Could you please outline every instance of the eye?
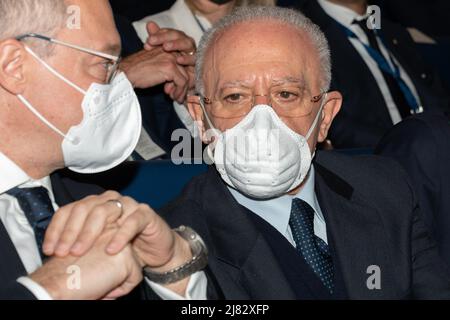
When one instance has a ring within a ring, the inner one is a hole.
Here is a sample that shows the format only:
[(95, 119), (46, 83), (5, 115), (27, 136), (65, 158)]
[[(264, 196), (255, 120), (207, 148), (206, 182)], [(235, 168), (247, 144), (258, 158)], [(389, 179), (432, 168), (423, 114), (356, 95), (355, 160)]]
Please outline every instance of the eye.
[(231, 94), (227, 96), (226, 96), (224, 100), (227, 102), (232, 103), (238, 103), (242, 101), (243, 100), (243, 96), (242, 95), (238, 93), (233, 93), (235, 94)]
[(296, 99), (300, 96), (297, 94), (292, 92), (286, 91), (280, 91), (278, 95), (279, 99), (286, 101), (291, 101)]
[(112, 66), (113, 65), (111, 61), (103, 61), (101, 64), (101, 66), (105, 69), (103, 70), (107, 71), (111, 70)]

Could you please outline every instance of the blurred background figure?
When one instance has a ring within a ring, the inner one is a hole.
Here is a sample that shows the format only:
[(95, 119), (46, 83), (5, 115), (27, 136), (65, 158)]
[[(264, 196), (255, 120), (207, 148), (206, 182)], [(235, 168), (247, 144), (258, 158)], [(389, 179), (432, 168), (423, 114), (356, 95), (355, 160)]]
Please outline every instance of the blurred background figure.
[(448, 112), (450, 107), (448, 96), (437, 73), (424, 62), (413, 41), (406, 29), (387, 20), (381, 11), (381, 29), (367, 28), (367, 10), (368, 2), (364, 0), (302, 0), (297, 2), (297, 8), (319, 25), (329, 39), (333, 61), (333, 78), (332, 89), (338, 90), (344, 94), (344, 104), (340, 115), (338, 115), (330, 133), (330, 138), (335, 148), (373, 148), (384, 134), (394, 125), (412, 114), (434, 109)]
[(450, 90), (450, 61), (448, 58), (450, 55), (450, 19), (448, 19), (450, 10), (450, 1), (446, 0), (398, 0), (394, 1), (380, 0), (373, 0), (372, 2), (380, 7), (384, 15), (390, 20), (407, 28), (421, 53), (428, 62), (435, 67), (445, 82), (448, 93)]
[(394, 158), (401, 164), (410, 176), (414, 187), (418, 193), (419, 203), (424, 220), (439, 244), (440, 253), (450, 266), (450, 214), (450, 165), (450, 125), (449, 120), (439, 115), (429, 114), (423, 114), (414, 117), (410, 117), (393, 128), (381, 141), (376, 150), (377, 154)]
[[(132, 23), (139, 37), (143, 43), (153, 43), (151, 31), (155, 28), (154, 23), (161, 28), (168, 28), (180, 30), (195, 40), (197, 45), (204, 32), (210, 28), (215, 23), (230, 12), (237, 6), (258, 5), (275, 5), (276, 0), (177, 0), (170, 9), (156, 14), (150, 15), (140, 20)], [(165, 126), (160, 135), (163, 141), (164, 145), (169, 146), (169, 149), (174, 147), (176, 143), (171, 141), (170, 136), (174, 129), (185, 127), (195, 136), (195, 130), (193, 121), (184, 105), (170, 99), (166, 95), (154, 94), (154, 106), (162, 113), (169, 115), (165, 120), (161, 119), (159, 123), (164, 122), (176, 123), (178, 125), (172, 126)], [(183, 125), (179, 123), (180, 119)], [(173, 112), (175, 109), (176, 115)]]
[(177, 0), (173, 6), (169, 10), (161, 12), (157, 14), (151, 15), (133, 23), (134, 26), (142, 42), (146, 42), (149, 35), (147, 28), (147, 24), (151, 21), (156, 23), (162, 28), (171, 28), (181, 30), (196, 40), (197, 45), (203, 33), (219, 20), (227, 14), (231, 12), (233, 8), (240, 6), (255, 5), (275, 5), (276, 0)]
[(450, 10), (450, 2), (447, 0), (397, 0), (393, 1), (385, 0), (374, 0), (374, 4), (379, 5), (387, 16), (394, 22), (398, 23), (407, 28), (414, 28), (434, 38), (446, 37), (450, 37), (450, 20), (448, 19)]
[[(122, 42), (122, 54), (124, 58), (121, 67), (128, 75), (134, 86), (140, 102), (143, 116), (143, 125), (142, 136), (133, 156), (133, 160), (149, 160), (170, 158), (171, 150), (175, 144), (171, 144), (171, 135), (173, 131), (184, 126), (178, 118), (172, 106), (173, 101), (183, 102), (187, 93), (193, 86), (193, 67), (195, 60), (195, 42), (182, 31), (170, 29), (162, 29), (154, 24), (152, 29), (154, 36), (160, 35), (157, 44), (150, 46), (144, 46), (132, 25), (130, 19), (137, 17), (135, 13), (146, 14), (155, 10), (166, 8), (162, 4), (167, 2), (154, 2), (148, 1), (136, 3), (129, 0), (126, 4), (122, 1), (111, 1), (117, 26)], [(140, 9), (137, 12), (132, 9)], [(171, 107), (167, 107), (169, 103)]]

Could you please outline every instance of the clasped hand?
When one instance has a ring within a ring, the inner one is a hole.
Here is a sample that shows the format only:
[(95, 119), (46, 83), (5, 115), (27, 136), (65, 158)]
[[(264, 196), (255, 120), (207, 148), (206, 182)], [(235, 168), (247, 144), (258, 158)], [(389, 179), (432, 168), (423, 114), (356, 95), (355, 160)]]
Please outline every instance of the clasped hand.
[[(164, 272), (181, 265), (192, 258), (189, 244), (170, 228), (148, 205), (140, 204), (128, 197), (123, 197), (117, 192), (109, 191), (99, 196), (91, 196), (63, 207), (56, 212), (47, 230), (42, 251), (51, 258), (30, 277), (46, 289), (54, 299), (115, 299), (127, 294), (142, 281), (142, 267), (147, 266), (158, 272)], [(80, 270), (80, 288), (74, 289), (67, 286), (67, 268), (74, 265)], [(188, 284), (184, 281), (173, 289), (181, 295)]]

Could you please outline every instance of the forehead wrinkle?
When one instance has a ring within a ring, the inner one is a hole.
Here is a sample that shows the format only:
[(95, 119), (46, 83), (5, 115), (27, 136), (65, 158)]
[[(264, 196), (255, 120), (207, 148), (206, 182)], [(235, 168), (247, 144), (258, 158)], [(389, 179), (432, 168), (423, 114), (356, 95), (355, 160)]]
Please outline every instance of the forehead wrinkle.
[(306, 85), (305, 84), (305, 81), (303, 73), (302, 72), (302, 76), (300, 78), (298, 77), (294, 77), (290, 76), (279, 78), (272, 79), (272, 83), (276, 85), (279, 85), (292, 83), (299, 84), (302, 86)]

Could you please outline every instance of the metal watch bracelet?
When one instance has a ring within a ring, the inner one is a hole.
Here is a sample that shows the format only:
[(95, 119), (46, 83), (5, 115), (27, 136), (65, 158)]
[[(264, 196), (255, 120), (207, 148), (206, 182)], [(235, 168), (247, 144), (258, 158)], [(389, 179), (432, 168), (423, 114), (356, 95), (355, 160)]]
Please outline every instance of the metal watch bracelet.
[(208, 252), (205, 244), (201, 237), (190, 227), (182, 226), (173, 230), (189, 243), (192, 253), (193, 258), (188, 262), (172, 270), (162, 273), (153, 272), (149, 267), (144, 267), (144, 274), (147, 279), (155, 283), (165, 285), (175, 283), (182, 280), (203, 269), (208, 265)]

